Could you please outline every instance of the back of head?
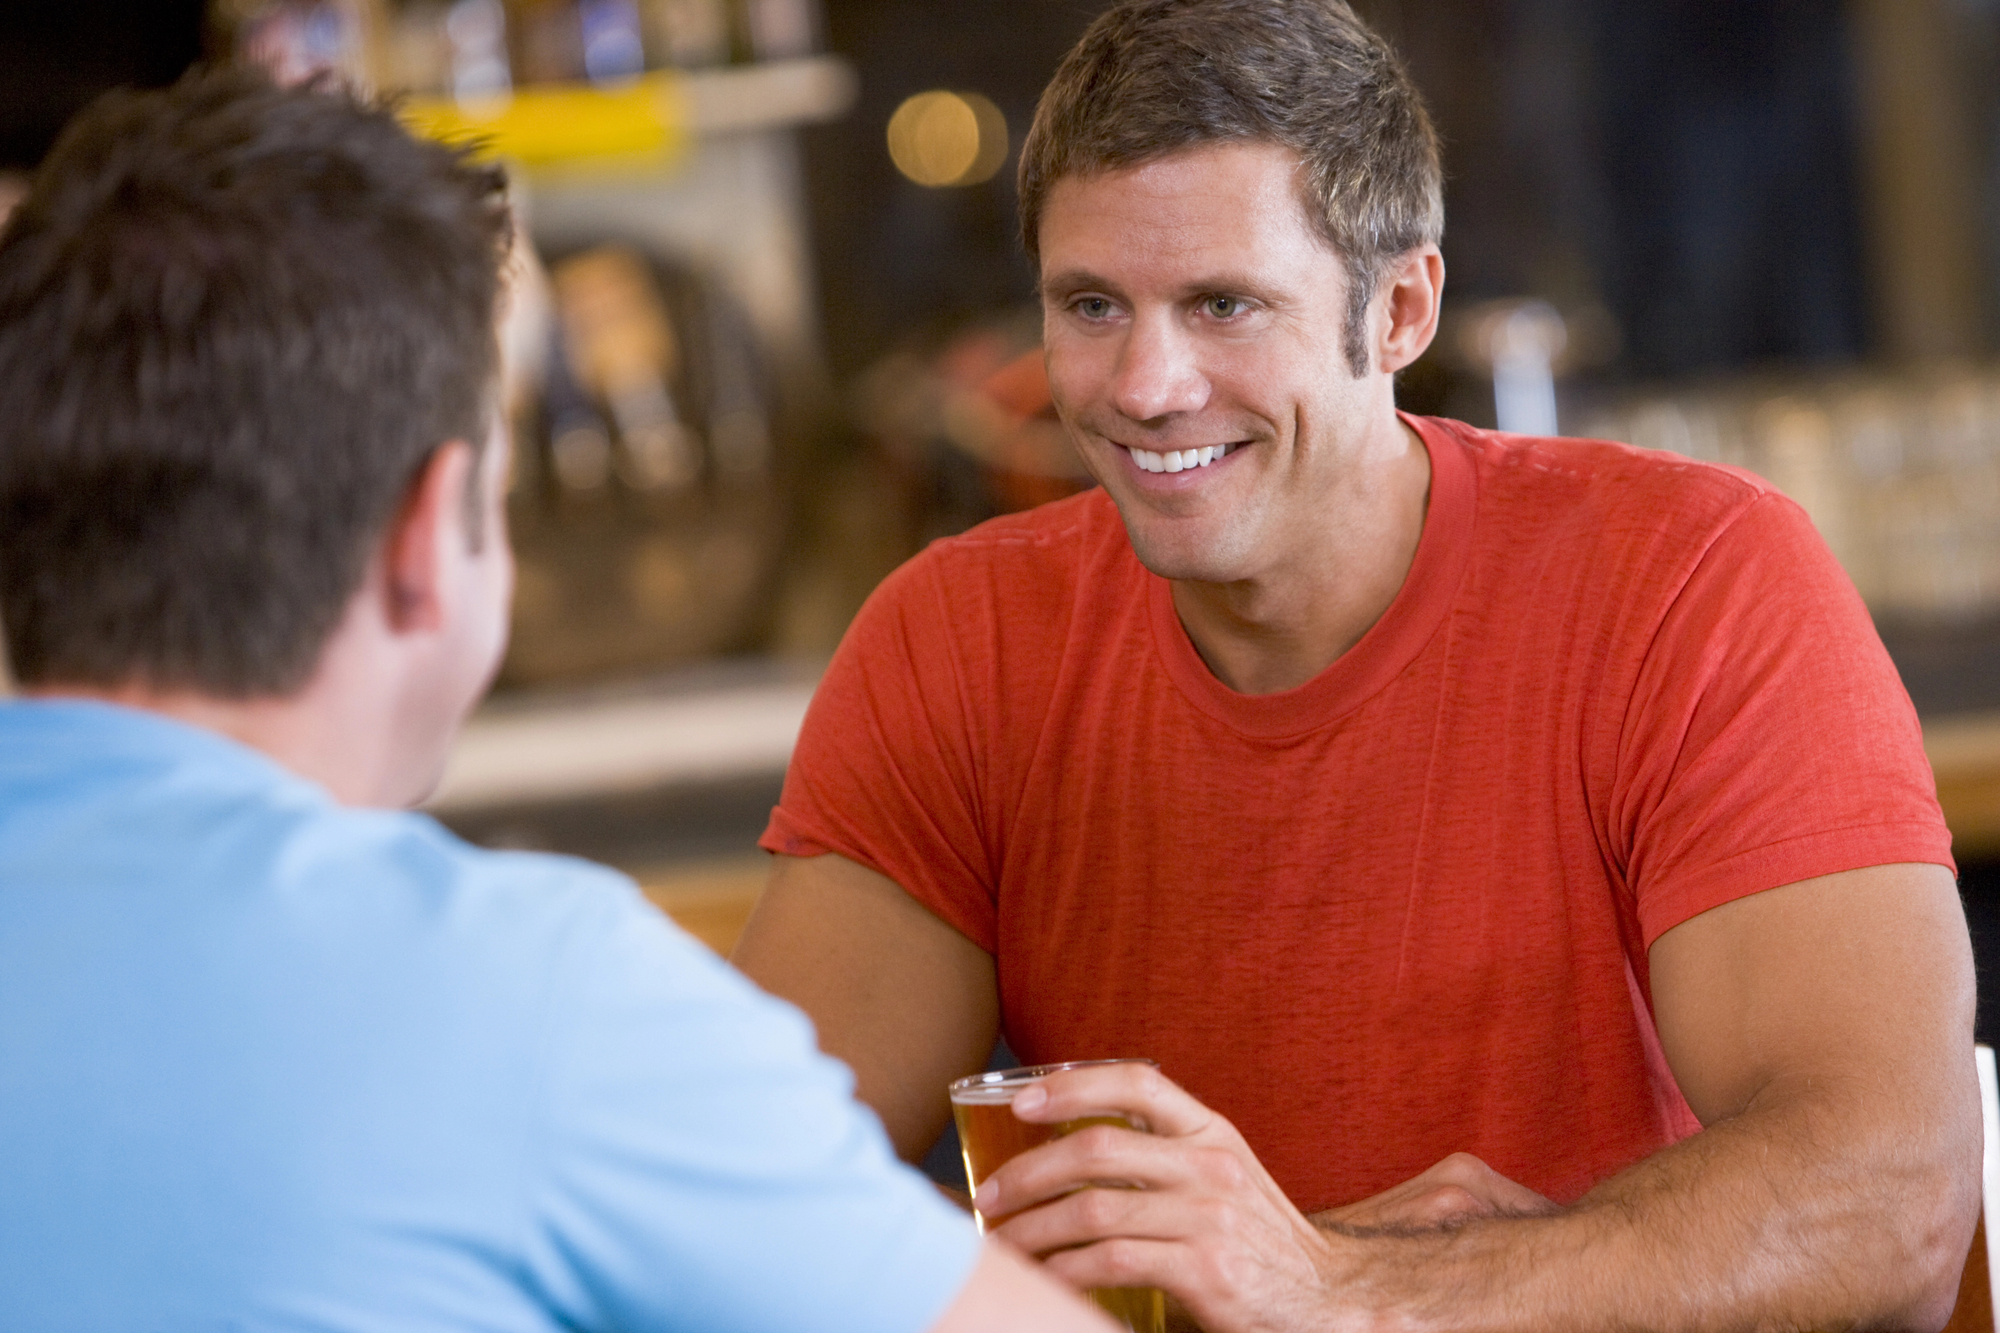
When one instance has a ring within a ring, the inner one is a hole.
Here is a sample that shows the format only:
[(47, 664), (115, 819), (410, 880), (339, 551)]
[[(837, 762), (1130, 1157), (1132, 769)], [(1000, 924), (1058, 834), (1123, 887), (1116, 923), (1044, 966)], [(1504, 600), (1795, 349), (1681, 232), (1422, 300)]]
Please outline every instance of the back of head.
[(1348, 264), (1351, 315), (1364, 309), (1389, 261), (1418, 245), (1438, 242), (1442, 231), (1442, 189), (1437, 138), (1414, 85), (1388, 45), (1365, 27), (1343, 0), (1123, 0), (1095, 21), (1059, 67), (1042, 97), (1020, 158), (1019, 187), (1023, 239), (1031, 258), (1038, 260), (1038, 225), (1050, 191), (1062, 178), (1133, 166), (1182, 150), (1215, 143), (1266, 141), (1290, 148), (1302, 161), (1301, 192), (1308, 219)]
[(373, 546), (424, 461), (446, 440), (485, 440), (497, 362), (493, 320), (509, 229), (499, 172), (469, 165), (460, 151), (412, 139), (390, 114), (325, 86), (282, 90), (252, 71), (198, 71), (166, 91), (109, 93), (68, 126), (0, 238), (0, 617), (14, 674), (26, 685), (145, 686), (235, 699), (287, 694), (304, 683), (361, 577)]

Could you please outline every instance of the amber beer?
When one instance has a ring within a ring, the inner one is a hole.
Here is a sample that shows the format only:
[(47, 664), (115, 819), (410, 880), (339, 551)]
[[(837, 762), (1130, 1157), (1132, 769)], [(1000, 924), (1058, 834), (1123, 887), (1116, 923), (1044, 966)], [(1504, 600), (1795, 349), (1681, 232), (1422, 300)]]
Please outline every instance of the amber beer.
[[(1038, 1145), (1092, 1125), (1109, 1124), (1131, 1127), (1129, 1119), (1119, 1115), (1089, 1116), (1059, 1123), (1035, 1124), (1017, 1119), (1011, 1110), (1014, 1094), (1045, 1075), (1062, 1070), (1126, 1061), (1091, 1061), (1039, 1066), (986, 1073), (959, 1080), (951, 1085), (951, 1099), (969, 1184), (974, 1193), (987, 1176), (1016, 1155)], [(1104, 1311), (1134, 1333), (1164, 1333), (1164, 1293), (1155, 1288), (1099, 1288), (1087, 1294)], [(1004, 1219), (986, 1217), (974, 1211), (982, 1234)]]

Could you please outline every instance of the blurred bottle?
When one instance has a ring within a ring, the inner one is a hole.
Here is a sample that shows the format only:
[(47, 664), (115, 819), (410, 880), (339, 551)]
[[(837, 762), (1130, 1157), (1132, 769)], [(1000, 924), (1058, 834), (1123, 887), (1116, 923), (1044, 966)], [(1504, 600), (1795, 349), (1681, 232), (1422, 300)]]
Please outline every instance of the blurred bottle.
[(710, 450), (716, 470), (725, 481), (741, 484), (761, 482), (771, 473), (775, 460), (772, 427), (749, 354), (751, 349), (744, 339), (734, 336), (714, 318), (722, 313), (719, 307), (711, 308), (711, 351), (712, 401), (710, 405)]
[(514, 67), (522, 84), (539, 84), (577, 81), (585, 76), (582, 26), (576, 0), (509, 0), (507, 20), (513, 43)]
[(444, 29), (448, 54), (449, 86), (453, 97), (462, 103), (480, 103), (510, 96), (513, 84), (508, 52), (506, 14), (500, 0), (454, 0), (445, 12)]
[(638, 10), (632, 0), (579, 0), (578, 13), (582, 60), (586, 77), (599, 85), (622, 83), (637, 77), (646, 65)]
[(644, 15), (647, 41), (656, 63), (667, 67), (696, 68), (728, 63), (730, 55), (730, 19), (727, 0), (649, 0)]
[(391, 12), (386, 35), (386, 58), (383, 79), (385, 87), (394, 91), (432, 95), (449, 94), (451, 87), (452, 50), (447, 31), (448, 6), (444, 0), (412, 0)]
[(820, 23), (816, 0), (740, 0), (738, 15), (741, 47), (745, 58), (752, 61), (788, 60), (809, 55), (817, 48)]
[(359, 89), (370, 90), (378, 83), (371, 54), (380, 17), (378, 0), (217, 0), (210, 8), (210, 23), (234, 56), (265, 68), (279, 83), (294, 84), (329, 73)]
[(613, 446), (609, 427), (574, 373), (575, 358), (565, 330), (559, 324), (553, 333), (555, 356), (551, 358), (542, 393), (542, 407), (547, 424), (546, 476), (555, 483), (554, 492), (574, 499), (604, 491), (611, 479), (613, 470)]
[[(553, 283), (570, 366), (578, 382), (608, 407), (616, 433), (616, 466), (619, 477), (635, 491), (652, 492), (681, 489), (696, 479), (701, 465), (701, 440), (681, 420), (668, 385), (681, 357), (677, 338), (644, 259), (626, 246), (606, 245), (573, 257), (554, 267)], [(559, 437), (557, 471), (562, 472)]]
[(507, 41), (507, 19), (501, 0), (415, 0), (396, 11), (388, 25), (386, 84), (397, 91), (451, 96), (462, 104), (488, 104), (508, 98), (513, 84)]

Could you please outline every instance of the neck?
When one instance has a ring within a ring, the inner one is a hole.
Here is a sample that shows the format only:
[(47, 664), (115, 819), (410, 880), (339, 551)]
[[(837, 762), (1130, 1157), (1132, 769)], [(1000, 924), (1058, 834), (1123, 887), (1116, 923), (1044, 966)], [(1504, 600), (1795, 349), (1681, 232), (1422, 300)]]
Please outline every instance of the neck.
[(323, 786), (345, 805), (379, 805), (399, 803), (384, 797), (395, 788), (389, 756), (365, 732), (337, 723), (326, 711), (313, 708), (301, 697), (235, 699), (129, 683), (109, 688), (53, 683), (23, 690), (28, 697), (90, 699), (143, 710), (228, 737), (261, 752), (289, 770)]
[(438, 726), (432, 708), (381, 633), (375, 631), (374, 608), (367, 598), (357, 595), (303, 687), (289, 695), (228, 698), (188, 689), (161, 689), (136, 681), (108, 688), (48, 681), (21, 690), (31, 697), (86, 698), (141, 709), (215, 732), (262, 752), (287, 769), (322, 786), (344, 805), (401, 808), (421, 800), (434, 787), (452, 728)]
[(1392, 605), (1409, 574), (1422, 533), (1430, 486), (1429, 456), (1417, 433), (1392, 417), (1393, 434), (1356, 464), (1314, 531), (1290, 557), (1250, 578), (1226, 584), (1175, 581), (1173, 603), (1194, 647), (1216, 678), (1242, 694), (1268, 694), (1296, 688), (1313, 679), (1358, 642)]

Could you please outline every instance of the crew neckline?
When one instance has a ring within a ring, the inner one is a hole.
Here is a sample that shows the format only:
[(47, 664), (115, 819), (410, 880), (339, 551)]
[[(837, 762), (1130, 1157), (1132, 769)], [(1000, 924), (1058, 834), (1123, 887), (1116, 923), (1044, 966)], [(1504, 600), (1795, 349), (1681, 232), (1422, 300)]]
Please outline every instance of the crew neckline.
[(1301, 734), (1338, 720), (1387, 686), (1417, 657), (1447, 616), (1468, 561), (1475, 518), (1476, 476), (1466, 445), (1446, 422), (1399, 412), (1397, 417), (1416, 432), (1430, 457), (1431, 477), (1424, 526), (1409, 574), (1388, 609), (1357, 643), (1312, 679), (1293, 689), (1270, 694), (1241, 694), (1217, 679), (1198, 655), (1174, 608), (1170, 581), (1145, 570), (1155, 642), (1162, 662), (1181, 693), (1203, 713), (1245, 735), (1271, 740)]

